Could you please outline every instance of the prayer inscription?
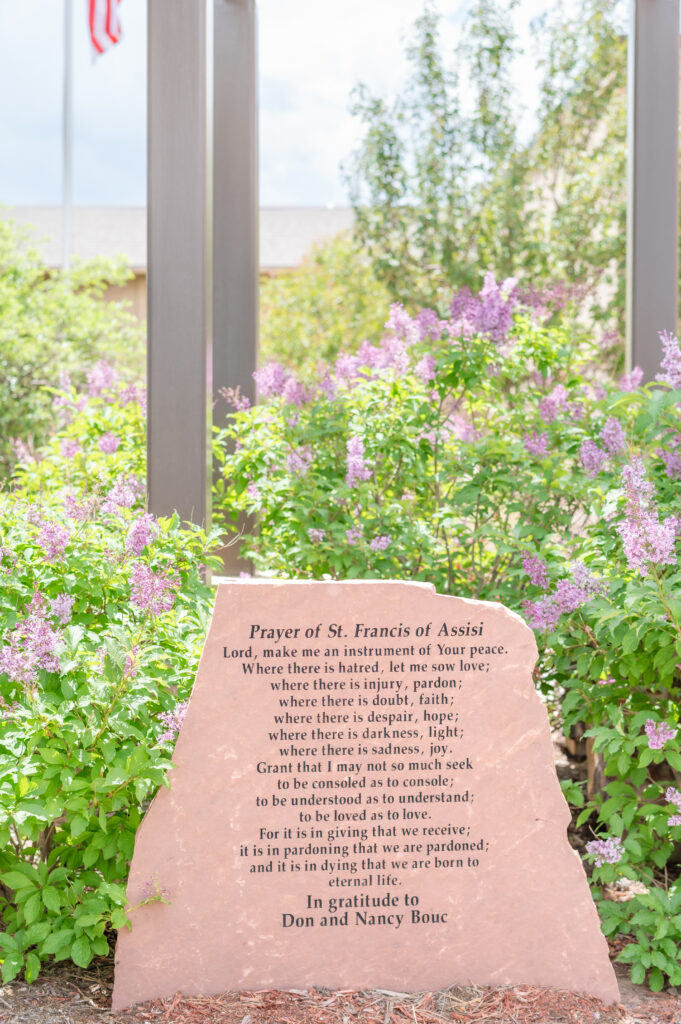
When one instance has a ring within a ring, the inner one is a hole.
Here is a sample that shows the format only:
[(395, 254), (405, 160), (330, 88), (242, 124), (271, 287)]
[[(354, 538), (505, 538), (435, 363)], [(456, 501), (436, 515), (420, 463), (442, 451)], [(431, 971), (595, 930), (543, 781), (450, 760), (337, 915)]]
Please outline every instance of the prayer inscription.
[[(132, 930), (118, 933), (114, 1009), (159, 996), (314, 986), (421, 991), (468, 983), (551, 985), (618, 1000), (617, 986), (581, 863), (566, 841), (569, 814), (555, 774), (547, 715), (532, 682), (536, 651), (533, 634), (520, 618), (499, 605), (441, 596), (427, 585), (386, 581), (321, 582), (246, 581), (221, 584), (192, 696), (174, 754), (169, 789), (159, 791), (138, 832), (128, 888)], [(144, 903), (150, 880), (165, 900)]]

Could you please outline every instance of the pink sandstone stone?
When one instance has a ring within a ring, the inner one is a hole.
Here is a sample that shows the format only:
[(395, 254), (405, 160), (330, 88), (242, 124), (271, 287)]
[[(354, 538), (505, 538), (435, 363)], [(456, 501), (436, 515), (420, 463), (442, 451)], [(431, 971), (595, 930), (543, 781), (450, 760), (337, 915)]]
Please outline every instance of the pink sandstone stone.
[[(311, 987), (423, 991), (457, 984), (554, 986), (618, 1002), (618, 988), (582, 865), (567, 841), (568, 810), (555, 775), (547, 715), (531, 681), (537, 650), (531, 630), (504, 606), (437, 595), (428, 584), (381, 581), (319, 582), (238, 581), (220, 585), (191, 700), (175, 749), (171, 785), (157, 794), (138, 832), (128, 888), (132, 930), (119, 931), (113, 1004), (115, 1011), (152, 998), (228, 991)], [(150, 885), (166, 891), (170, 902), (141, 902)]]

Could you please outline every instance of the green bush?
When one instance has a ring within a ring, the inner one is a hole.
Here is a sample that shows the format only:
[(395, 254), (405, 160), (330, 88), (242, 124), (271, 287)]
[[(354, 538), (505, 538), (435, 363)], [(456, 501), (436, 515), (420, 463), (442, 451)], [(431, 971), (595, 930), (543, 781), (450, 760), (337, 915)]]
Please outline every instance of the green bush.
[(89, 369), (102, 357), (113, 360), (122, 371), (136, 378), (141, 376), (143, 361), (143, 336), (133, 317), (118, 304), (102, 302), (101, 298), (108, 284), (122, 284), (131, 274), (120, 264), (103, 260), (74, 266), (69, 272), (50, 271), (36, 252), (28, 246), (20, 230), (7, 221), (0, 220), (0, 476), (8, 474), (17, 459), (16, 447), (35, 450), (45, 442), (55, 427), (56, 420), (50, 394), (45, 389), (63, 375), (82, 385)]
[[(681, 618), (678, 503), (681, 474), (681, 353), (676, 339), (665, 336), (661, 381), (641, 388), (637, 371), (619, 384), (598, 377), (602, 353), (526, 302), (512, 283), (500, 288), (489, 275), (481, 295), (457, 294), (446, 321), (427, 309), (413, 318), (394, 305), (381, 344), (343, 355), (314, 383), (305, 385), (274, 363), (257, 374), (266, 405), (234, 411), (218, 502), (231, 520), (246, 511), (258, 521), (258, 531), (244, 534), (243, 549), (261, 570), (288, 578), (403, 578), (432, 581), (440, 592), (497, 600), (522, 612), (539, 634), (538, 686), (561, 710), (564, 726), (583, 721), (604, 761), (605, 790), (586, 805), (581, 786), (569, 785), (565, 793), (595, 832), (587, 850), (605, 932), (632, 936), (620, 959), (632, 964), (631, 977), (656, 989), (681, 982), (681, 882), (678, 869), (681, 834)], [(603, 884), (640, 885), (627, 904), (603, 900)]]
[[(116, 383), (110, 367), (99, 363), (90, 375), (90, 396), (83, 400), (70, 391), (58, 393), (60, 411), (69, 421), (35, 462), (28, 459), (17, 473), (13, 489), (0, 495), (0, 894), (2, 980), (6, 984), (21, 972), (32, 982), (45, 959), (68, 959), (85, 968), (93, 956), (107, 954), (113, 931), (127, 924), (125, 887), (136, 830), (147, 802), (167, 779), (172, 746), (191, 687), (205, 633), (212, 594), (202, 579), (201, 566), (210, 563), (215, 540), (173, 518), (156, 520), (143, 509), (144, 431), (143, 391)], [(150, 890), (149, 900), (163, 896)]]
[(366, 258), (350, 238), (342, 236), (315, 248), (301, 266), (291, 272), (267, 278), (261, 283), (260, 300), (260, 346), (262, 361), (276, 360), (306, 377), (311, 375), (318, 363), (331, 360), (348, 345), (348, 339), (356, 339), (358, 345), (363, 339), (378, 340), (382, 330), (381, 311), (387, 308), (389, 301), (387, 290), (378, 282)]

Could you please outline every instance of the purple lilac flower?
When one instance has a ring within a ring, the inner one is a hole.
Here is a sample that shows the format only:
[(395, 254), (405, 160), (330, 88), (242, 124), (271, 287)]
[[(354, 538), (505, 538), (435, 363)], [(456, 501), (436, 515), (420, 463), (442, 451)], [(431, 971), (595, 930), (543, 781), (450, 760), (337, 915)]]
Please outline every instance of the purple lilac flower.
[(675, 545), (679, 522), (678, 517), (668, 516), (661, 522), (653, 500), (653, 485), (647, 479), (643, 462), (636, 456), (630, 465), (624, 467), (623, 474), (627, 495), (625, 518), (617, 527), (623, 542), (624, 551), (629, 567), (646, 576), (648, 563), (660, 565), (673, 564), (675, 560)]
[(529, 624), (534, 629), (540, 631), (546, 630), (550, 632), (554, 630), (560, 618), (561, 612), (556, 603), (552, 598), (546, 597), (533, 602), (527, 599), (522, 602), (522, 608)]
[(359, 527), (352, 527), (346, 531), (346, 540), (349, 545), (354, 545), (360, 541), (363, 535), (363, 530)]
[(637, 366), (632, 369), (631, 373), (623, 375), (620, 379), (618, 386), (620, 391), (627, 392), (634, 392), (640, 385), (643, 378), (643, 371), (641, 367)]
[(35, 595), (29, 606), (29, 615), (24, 619), (19, 621), (8, 636), (9, 643), (0, 649), (0, 672), (5, 673), (11, 681), (19, 682), (30, 687), (37, 681), (39, 668), (52, 673), (59, 671), (58, 654), (62, 644), (62, 633), (51, 628), (45, 617), (45, 602), (41, 595)]
[(46, 560), (51, 561), (60, 560), (63, 556), (71, 535), (68, 529), (54, 522), (44, 522), (38, 536), (38, 542), (45, 552)]
[(235, 388), (223, 388), (220, 392), (226, 400), (236, 411), (247, 411), (251, 406), (250, 399), (246, 396), (241, 394), (240, 385)]
[(488, 337), (494, 342), (498, 344), (505, 342), (512, 324), (512, 314), (516, 304), (515, 288), (516, 280), (512, 278), (506, 280), (501, 285), (496, 282), (493, 274), (489, 272), (485, 274), (483, 287), (478, 295), (476, 306), (468, 312), (475, 332)]
[(103, 434), (100, 438), (98, 443), (98, 447), (101, 452), (105, 454), (112, 454), (116, 452), (121, 443), (120, 438), (116, 436), (113, 432), (110, 431)]
[(347, 451), (346, 460), (346, 484), (350, 487), (354, 487), (356, 482), (370, 479), (371, 474), (364, 461), (364, 444), (361, 438), (357, 436), (353, 436), (348, 439), (346, 447)]
[[(658, 449), (656, 453), (664, 463), (666, 475), (673, 480), (681, 478), (681, 454), (677, 451), (668, 451), (664, 449)], [(678, 444), (681, 439), (681, 435), (675, 435), (674, 444), (678, 446)]]
[(421, 380), (426, 383), (435, 378), (436, 374), (436, 362), (434, 357), (430, 354), (426, 354), (415, 366), (414, 371)]
[(400, 303), (393, 303), (390, 308), (390, 313), (385, 324), (385, 329), (388, 335), (390, 335), (409, 346), (420, 339), (422, 336), (422, 330), (421, 325), (418, 320), (412, 319)]
[(431, 341), (441, 337), (443, 329), (446, 327), (446, 321), (440, 319), (436, 312), (431, 309), (421, 309), (416, 315), (415, 320), (418, 332), (418, 340), (423, 341), (427, 339)]
[(272, 361), (253, 373), (253, 377), (262, 396), (267, 397), (277, 396), (281, 394), (285, 381), (285, 376), (283, 368), (277, 361)]
[(680, 826), (681, 824), (681, 792), (677, 789), (673, 787), (669, 787), (666, 791), (665, 796), (667, 802), (675, 805), (678, 813), (670, 816), (667, 823), (669, 827)]
[(11, 448), (18, 461), (24, 465), (34, 461), (35, 455), (30, 446), (26, 444), (24, 440), (20, 438), (15, 438), (10, 441)]
[(178, 577), (171, 577), (155, 573), (150, 567), (143, 563), (134, 563), (131, 573), (131, 603), (141, 611), (146, 611), (153, 615), (157, 615), (170, 609), (174, 603), (176, 591), (179, 585)]
[(595, 866), (600, 867), (604, 864), (614, 864), (620, 861), (624, 853), (624, 849), (621, 840), (616, 837), (610, 837), (605, 840), (595, 840), (591, 841), (586, 844), (586, 850), (589, 855), (595, 857)]
[(181, 729), (189, 704), (188, 700), (178, 703), (172, 711), (168, 712), (162, 712), (157, 716), (161, 722), (165, 727), (165, 730), (159, 738), (159, 742), (173, 741)]
[(662, 749), (667, 741), (674, 739), (677, 733), (677, 729), (673, 729), (666, 724), (666, 722), (658, 723), (651, 719), (648, 719), (645, 724), (644, 729), (647, 736), (650, 749)]
[(83, 450), (79, 442), (73, 439), (65, 439), (60, 442), (60, 454), (67, 459), (72, 459)]
[(610, 685), (616, 683), (615, 678), (611, 676), (604, 679), (598, 679), (598, 685), (601, 686)]
[(307, 532), (310, 541), (314, 544), (319, 544), (325, 539), (326, 535), (326, 531), (322, 529), (316, 528), (310, 528)]
[(146, 546), (158, 535), (158, 528), (154, 516), (149, 513), (144, 513), (135, 518), (132, 523), (127, 534), (125, 544), (125, 549), (128, 554), (138, 557)]
[(562, 614), (575, 611), (604, 589), (604, 584), (593, 576), (582, 563), (576, 563), (572, 568), (572, 579), (564, 579), (559, 581), (553, 593), (534, 602), (527, 600), (521, 605), (529, 622), (533, 629), (553, 631)]
[(549, 576), (546, 563), (527, 552), (523, 552), (522, 565), (524, 570), (534, 585), (545, 589), (549, 583)]
[(102, 504), (102, 512), (106, 514), (118, 514), (120, 508), (130, 508), (144, 495), (144, 487), (138, 479), (133, 474), (117, 477), (113, 488), (107, 494)]
[(51, 614), (63, 625), (67, 624), (71, 618), (73, 605), (75, 600), (74, 596), (65, 594), (61, 594), (50, 601), (50, 606)]
[(557, 418), (559, 411), (564, 411), (568, 405), (568, 393), (564, 385), (558, 384), (553, 388), (551, 392), (540, 401), (538, 406), (541, 417), (547, 423), (551, 423)]
[(664, 355), (661, 364), (662, 373), (657, 374), (656, 380), (667, 383), (672, 389), (677, 389), (681, 388), (681, 351), (678, 340), (676, 337), (665, 331), (658, 333), (664, 350)]
[(603, 465), (608, 460), (608, 454), (590, 439), (586, 439), (582, 444), (580, 448), (580, 456), (582, 464), (590, 477), (596, 477), (600, 471)]
[(281, 392), (284, 402), (300, 407), (307, 402), (309, 398), (308, 393), (303, 385), (294, 375), (290, 375), (286, 379)]
[(319, 384), (319, 389), (326, 397), (330, 401), (335, 400), (337, 393), (337, 388), (335, 382), (329, 373), (326, 373), (324, 377)]
[(334, 367), (334, 371), (337, 381), (348, 383), (356, 379), (360, 374), (362, 363), (361, 359), (357, 356), (346, 353), (341, 353), (337, 358)]
[(388, 535), (382, 535), (374, 538), (370, 541), (369, 548), (373, 551), (383, 551), (392, 543), (392, 536)]
[[(443, 425), (445, 429), (455, 436), (464, 443), (473, 443), (478, 439), (479, 435), (468, 418), (463, 413), (454, 412), (448, 418)], [(431, 432), (429, 438), (434, 445), (436, 439), (435, 432)]]
[(254, 482), (250, 482), (247, 488), (247, 497), (256, 507), (260, 508), (261, 504), (261, 494), (258, 485)]
[(582, 562), (576, 562), (571, 566), (573, 581), (581, 590), (583, 595), (582, 602), (583, 604), (597, 594), (603, 593), (606, 588), (604, 581), (597, 579), (587, 568)]
[(104, 360), (99, 360), (87, 374), (88, 391), (89, 397), (98, 397), (114, 386), (118, 378), (115, 368)]
[(168, 889), (160, 885), (155, 875), (146, 881), (141, 891), (139, 904), (147, 904), (154, 901), (167, 902), (170, 894)]
[(626, 448), (626, 440), (624, 432), (619, 420), (614, 417), (609, 417), (600, 432), (600, 437), (608, 451), (612, 454), (622, 451)]
[(138, 645), (133, 645), (132, 649), (126, 655), (123, 672), (123, 679), (133, 679), (137, 676), (139, 668), (138, 653)]
[(544, 456), (548, 454), (548, 435), (545, 433), (532, 432), (534, 433), (524, 435), (524, 446), (528, 454), (540, 457)]
[(665, 793), (665, 797), (668, 803), (675, 804), (681, 812), (681, 792), (677, 789), (673, 787), (668, 787)]
[(63, 501), (64, 508), (68, 516), (76, 522), (83, 522), (93, 516), (96, 511), (99, 504), (99, 499), (95, 496), (89, 496), (81, 503), (77, 502), (74, 494), (67, 494)]
[(299, 475), (304, 475), (307, 471), (313, 460), (313, 455), (311, 446), (307, 445), (299, 448), (288, 453), (286, 460), (286, 464), (289, 472)]

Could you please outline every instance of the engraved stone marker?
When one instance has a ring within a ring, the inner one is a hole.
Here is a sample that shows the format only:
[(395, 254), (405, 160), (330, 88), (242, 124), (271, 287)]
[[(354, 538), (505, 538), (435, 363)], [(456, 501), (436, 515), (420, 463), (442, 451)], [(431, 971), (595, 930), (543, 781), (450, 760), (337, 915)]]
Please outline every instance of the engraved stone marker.
[[(176, 746), (170, 787), (157, 794), (138, 832), (128, 890), (132, 929), (119, 932), (113, 1009), (177, 992), (211, 995), (222, 991), (311, 987), (428, 991), (456, 984), (529, 984), (581, 991), (613, 1003), (620, 995), (581, 863), (565, 837), (570, 815), (555, 774), (547, 715), (531, 680), (537, 653), (533, 634), (520, 618), (500, 605), (436, 595), (431, 585), (395, 582), (279, 582), (252, 580), (221, 584), (189, 708)], [(147, 900), (151, 891), (169, 901)]]

